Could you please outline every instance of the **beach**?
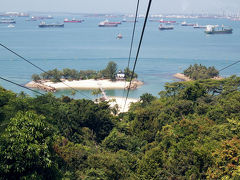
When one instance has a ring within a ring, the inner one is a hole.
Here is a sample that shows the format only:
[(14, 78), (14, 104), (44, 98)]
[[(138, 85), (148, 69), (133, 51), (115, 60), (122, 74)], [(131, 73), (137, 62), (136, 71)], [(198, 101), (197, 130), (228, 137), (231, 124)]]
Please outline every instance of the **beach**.
[(191, 79), (183, 74), (181, 73), (177, 73), (173, 75), (175, 78), (185, 81), (191, 81)]
[[(55, 83), (48, 80), (42, 80), (38, 82), (31, 81), (24, 86), (31, 88), (36, 88), (48, 91), (48, 90), (53, 89), (57, 90), (64, 89), (68, 89), (72, 88), (79, 89), (96, 89), (100, 88), (107, 89), (123, 89), (128, 88), (129, 84), (129, 82), (123, 81), (111, 81), (107, 79), (101, 80), (87, 79), (89, 80), (75, 80), (71, 81), (67, 80), (61, 80), (64, 82), (59, 82)], [(143, 84), (141, 81), (135, 80), (133, 81), (132, 82), (131, 89), (134, 89), (138, 87)]]
[(120, 111), (118, 111), (119, 113), (123, 112), (127, 112), (128, 111), (131, 104), (131, 103), (135, 103), (139, 101), (139, 99), (131, 98), (129, 98), (127, 99), (125, 107), (124, 106), (126, 98), (127, 97), (108, 97), (108, 101), (107, 99), (108, 103), (109, 101), (110, 107), (115, 107), (113, 106), (118, 105), (118, 109)]
[[(193, 80), (181, 73), (177, 73), (173, 75), (175, 78), (180, 79), (184, 81), (191, 81)], [(210, 79), (219, 80), (225, 79), (224, 78), (220, 76), (217, 76)]]

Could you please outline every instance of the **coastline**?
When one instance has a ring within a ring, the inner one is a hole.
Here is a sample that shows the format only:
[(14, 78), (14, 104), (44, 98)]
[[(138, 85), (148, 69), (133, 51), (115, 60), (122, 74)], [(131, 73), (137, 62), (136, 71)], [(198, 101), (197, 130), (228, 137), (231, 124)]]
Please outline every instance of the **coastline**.
[(177, 73), (173, 75), (175, 78), (185, 81), (191, 81), (193, 80), (181, 73)]
[[(175, 78), (185, 81), (193, 81), (193, 80), (181, 73), (177, 73), (173, 75)], [(225, 79), (223, 77), (217, 76), (210, 79), (219, 80)]]
[[(75, 88), (78, 89), (96, 89), (100, 88), (107, 89), (125, 89), (129, 87), (129, 82), (121, 81), (111, 81), (107, 79), (101, 80), (87, 79), (89, 80), (75, 80), (71, 81), (63, 79), (61, 80), (65, 83), (59, 82), (55, 83), (48, 80), (41, 80), (37, 82), (32, 81), (26, 84), (25, 86), (29, 88), (35, 88), (47, 91), (55, 92), (56, 90), (65, 89)], [(133, 80), (130, 88), (133, 89), (135, 89), (142, 85), (144, 83), (138, 80)]]

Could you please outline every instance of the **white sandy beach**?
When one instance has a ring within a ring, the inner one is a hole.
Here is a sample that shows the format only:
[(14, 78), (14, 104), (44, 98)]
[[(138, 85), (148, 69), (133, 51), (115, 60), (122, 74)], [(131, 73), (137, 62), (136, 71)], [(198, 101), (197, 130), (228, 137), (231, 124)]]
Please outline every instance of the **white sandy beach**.
[[(88, 80), (78, 80), (80, 81), (75, 80), (71, 81), (65, 80), (64, 83), (60, 82), (56, 83), (50, 82), (45, 82), (44, 85), (50, 86), (56, 88), (56, 89), (60, 89), (69, 88), (68, 86), (73, 87), (71, 88), (86, 89), (97, 89), (101, 87), (101, 88), (108, 89), (123, 89), (130, 84), (128, 83), (130, 82), (118, 81), (113, 82), (109, 80), (98, 80), (90, 79)], [(65, 85), (66, 84), (68, 85)]]
[[(115, 82), (108, 80), (98, 80), (90, 79), (88, 80), (72, 80), (74, 81), (63, 80), (64, 83), (60, 82), (55, 83), (50, 81), (41, 81), (41, 83), (37, 83), (33, 81), (30, 82), (25, 85), (26, 86), (32, 88), (37, 88), (37, 85), (41, 84), (47, 87), (51, 87), (57, 89), (66, 89), (72, 87), (72, 88), (81, 89), (96, 89), (100, 88), (107, 89), (123, 89), (129, 86), (129, 82), (121, 81), (113, 81)], [(140, 82), (132, 82), (133, 85), (137, 83), (137, 86), (141, 84)]]
[[(124, 109), (124, 105), (126, 97), (108, 97), (108, 99), (110, 106), (110, 107), (114, 107), (117, 104), (119, 108), (119, 113), (123, 112), (127, 112), (128, 111), (131, 104), (131, 103), (135, 103), (139, 101), (139, 99), (129, 98), (127, 99), (125, 108)], [(115, 101), (110, 101), (112, 100), (114, 99)]]

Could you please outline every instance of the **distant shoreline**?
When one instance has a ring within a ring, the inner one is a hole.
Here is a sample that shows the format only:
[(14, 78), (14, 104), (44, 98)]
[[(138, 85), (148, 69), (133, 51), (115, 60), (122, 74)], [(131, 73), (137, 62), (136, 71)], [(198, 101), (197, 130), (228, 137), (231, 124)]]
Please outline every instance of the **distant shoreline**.
[[(96, 89), (100, 88), (107, 89), (124, 89), (128, 88), (129, 84), (129, 82), (123, 81), (112, 81), (108, 79), (100, 80), (89, 79), (87, 80), (75, 80), (71, 81), (63, 79), (61, 80), (65, 83), (59, 82), (55, 83), (50, 81), (51, 80), (41, 80), (37, 82), (32, 81), (26, 84), (25, 86), (31, 88), (35, 88), (47, 91), (54, 92), (61, 89), (68, 89), (72, 88), (81, 89)], [(138, 80), (133, 80), (131, 85), (131, 89), (135, 89), (142, 85), (144, 83)]]
[[(177, 73), (173, 75), (175, 78), (185, 81), (193, 81), (193, 80), (181, 73)], [(220, 80), (225, 79), (223, 77), (218, 76), (216, 77), (210, 79)]]

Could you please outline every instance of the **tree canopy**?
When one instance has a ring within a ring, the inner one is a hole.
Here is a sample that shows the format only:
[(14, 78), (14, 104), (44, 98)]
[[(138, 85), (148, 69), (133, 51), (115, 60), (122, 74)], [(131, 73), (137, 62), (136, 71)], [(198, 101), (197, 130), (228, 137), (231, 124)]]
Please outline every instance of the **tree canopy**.
[[(107, 65), (105, 69), (97, 71), (93, 70), (80, 70), (80, 71), (73, 69), (65, 68), (61, 70), (55, 69), (44, 72), (39, 75), (37, 74), (33, 74), (32, 76), (32, 80), (36, 82), (43, 79), (44, 80), (49, 80), (53, 82), (60, 82), (61, 79), (74, 80), (96, 79), (102, 79), (100, 78), (109, 79), (115, 81), (118, 68), (116, 63), (112, 61), (110, 61)], [(132, 72), (129, 68), (125, 68), (124, 72), (125, 76), (125, 78), (128, 82), (130, 80), (132, 73)], [(133, 78), (137, 78), (137, 74), (135, 72)]]
[(192, 65), (194, 66), (190, 65), (185, 71), (184, 69), (184, 75), (190, 78), (190, 79), (197, 80), (204, 79), (208, 79), (216, 77), (219, 75), (219, 71), (214, 68), (216, 67), (208, 67), (207, 69), (207, 67), (200, 64), (199, 65), (197, 64)]
[(221, 80), (210, 79), (182, 82), (166, 83), (164, 91), (159, 92), (159, 98), (147, 93), (142, 95), (139, 102), (132, 104), (128, 112), (114, 115), (106, 102), (94, 103), (93, 101), (84, 99), (76, 100), (65, 96), (58, 98), (49, 93), (43, 96), (30, 97), (23, 93), (17, 94), (0, 87), (0, 179), (117, 179), (198, 179), (240, 179), (239, 164), (240, 144), (240, 77), (232, 76)]

